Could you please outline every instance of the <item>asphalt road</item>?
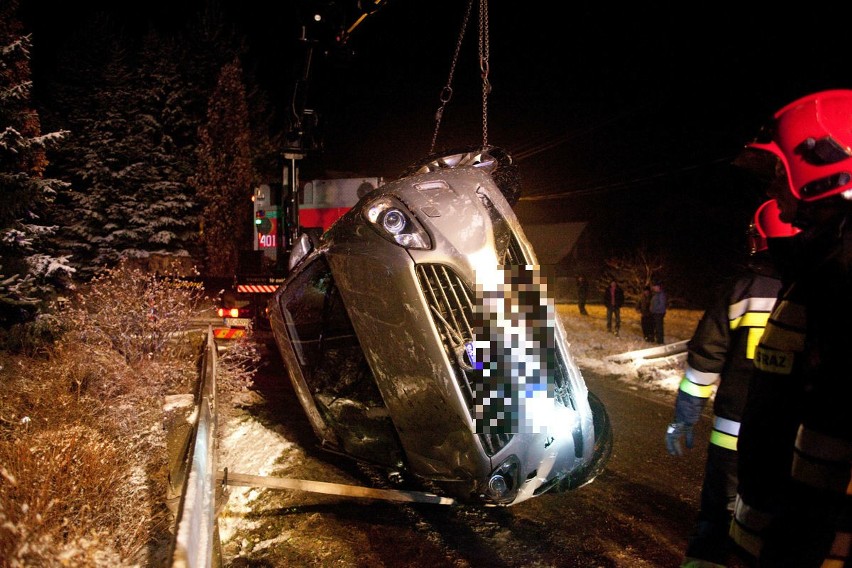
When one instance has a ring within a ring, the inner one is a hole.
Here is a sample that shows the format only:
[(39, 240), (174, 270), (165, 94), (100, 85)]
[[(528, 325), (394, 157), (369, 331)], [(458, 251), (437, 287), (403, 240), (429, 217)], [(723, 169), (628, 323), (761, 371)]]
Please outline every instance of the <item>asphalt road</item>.
[[(385, 567), (409, 566), (450, 567), (674, 567), (679, 566), (696, 511), (705, 454), (704, 447), (697, 447), (680, 459), (667, 455), (663, 439), (665, 427), (671, 416), (671, 395), (632, 389), (620, 381), (583, 370), (587, 383), (608, 408), (614, 431), (614, 451), (605, 471), (592, 483), (569, 493), (543, 495), (512, 507), (499, 509), (400, 503), (293, 491), (262, 491), (253, 502), (251, 513), (244, 513), (246, 528), (222, 545), (224, 567), (330, 566)], [(300, 450), (287, 458), (284, 476), (352, 484), (372, 484), (371, 473), (350, 464), (348, 460), (314, 449), (315, 439), (274, 352), (256, 379), (257, 401), (241, 409), (294, 443)], [(697, 430), (697, 439), (706, 441), (710, 422), (705, 416)]]

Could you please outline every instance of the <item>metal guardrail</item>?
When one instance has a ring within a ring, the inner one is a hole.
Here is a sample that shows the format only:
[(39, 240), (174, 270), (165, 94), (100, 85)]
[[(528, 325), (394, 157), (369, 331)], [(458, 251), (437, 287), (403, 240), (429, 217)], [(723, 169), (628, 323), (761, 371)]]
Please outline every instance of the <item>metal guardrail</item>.
[(191, 409), (185, 416), (173, 418), (169, 436), (171, 445), (180, 449), (176, 454), (170, 453), (170, 492), (178, 492), (176, 511), (175, 535), (170, 556), (172, 568), (209, 568), (221, 565), (218, 524), (216, 516), (217, 506), (216, 500), (220, 495), (217, 485), (217, 416), (216, 375), (218, 354), (212, 328), (209, 326), (201, 367), (201, 377)]
[(169, 476), (168, 501), (176, 517), (174, 537), (170, 549), (171, 568), (222, 568), (222, 559), (218, 525), (218, 511), (227, 498), (224, 488), (229, 485), (305, 491), (360, 498), (382, 499), (391, 501), (445, 505), (454, 505), (456, 500), (426, 492), (383, 489), (307, 480), (251, 475), (218, 470), (218, 440), (216, 382), (218, 351), (212, 326), (209, 326), (202, 360), (200, 380), (195, 395), (177, 395), (166, 402), (166, 422), (169, 451)]
[(689, 340), (683, 340), (677, 342), (628, 352), (609, 356), (605, 358), (606, 361), (618, 363), (626, 363), (641, 364), (653, 362), (661, 362), (668, 361), (672, 358), (687, 352)]

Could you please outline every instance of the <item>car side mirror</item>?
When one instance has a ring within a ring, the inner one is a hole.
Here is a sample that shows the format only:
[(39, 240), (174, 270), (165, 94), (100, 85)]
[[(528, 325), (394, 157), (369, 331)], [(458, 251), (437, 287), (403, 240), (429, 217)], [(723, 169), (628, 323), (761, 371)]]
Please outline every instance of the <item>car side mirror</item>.
[(291, 271), (301, 263), (304, 259), (313, 249), (313, 245), (309, 234), (303, 232), (295, 243), (290, 253), (288, 261), (288, 271)]

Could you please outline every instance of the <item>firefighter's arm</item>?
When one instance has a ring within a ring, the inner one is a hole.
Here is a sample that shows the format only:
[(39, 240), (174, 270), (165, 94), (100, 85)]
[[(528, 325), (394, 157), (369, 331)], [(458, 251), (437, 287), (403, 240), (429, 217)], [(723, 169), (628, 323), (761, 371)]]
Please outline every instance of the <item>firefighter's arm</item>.
[(680, 456), (684, 454), (683, 446), (690, 450), (694, 445), (694, 433), (693, 428), (698, 421), (713, 391), (713, 387), (719, 379), (719, 373), (712, 373), (700, 372), (688, 365), (680, 385), (675, 404), (675, 414), (674, 421), (667, 426), (666, 435), (666, 446), (669, 453), (675, 456)]
[[(728, 313), (730, 304), (735, 298), (724, 295), (718, 299), (713, 306), (703, 314), (688, 345), (688, 364), (690, 368), (704, 372), (719, 373), (723, 370), (730, 355), (732, 338)], [(706, 384), (702, 381), (697, 384)]]
[(727, 295), (720, 298), (712, 308), (707, 310), (700, 320), (688, 345), (688, 357), (684, 375), (680, 384), (676, 401), (674, 421), (667, 426), (666, 441), (667, 449), (671, 455), (679, 456), (683, 454), (683, 444), (689, 449), (693, 447), (694, 441), (693, 429), (714, 390), (714, 386), (721, 380), (721, 372), (725, 367), (731, 347), (731, 337), (728, 320), (728, 304), (730, 299)]

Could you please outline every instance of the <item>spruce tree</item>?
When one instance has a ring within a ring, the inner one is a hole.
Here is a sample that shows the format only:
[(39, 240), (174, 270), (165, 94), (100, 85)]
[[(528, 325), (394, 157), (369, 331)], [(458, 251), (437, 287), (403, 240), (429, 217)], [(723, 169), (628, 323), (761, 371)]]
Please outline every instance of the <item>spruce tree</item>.
[(26, 34), (16, 15), (18, 4), (16, 0), (2, 0), (0, 4), (0, 327), (30, 320), (44, 305), (69, 284), (68, 278), (73, 271), (68, 262), (68, 256), (57, 255), (50, 241), (57, 228), (47, 222), (47, 212), (58, 191), (66, 185), (58, 180), (46, 178), (44, 174), (48, 163), (46, 150), (64, 138), (64, 132), (42, 133), (39, 115), (32, 105), (31, 94), (32, 85), (30, 63), (31, 36)]
[(140, 239), (133, 217), (141, 209), (133, 181), (137, 179), (139, 163), (137, 157), (144, 150), (130, 120), (133, 111), (128, 107), (136, 102), (128, 51), (122, 39), (122, 33), (107, 16), (90, 18), (85, 29), (71, 37), (62, 49), (56, 74), (49, 88), (50, 98), (42, 103), (54, 110), (51, 119), (71, 133), (68, 142), (56, 156), (54, 174), (71, 182), (71, 187), (59, 195), (57, 201), (66, 212), (59, 240), (62, 247), (72, 254), (80, 279), (88, 279), (102, 269), (115, 265), (125, 254), (132, 253)]
[(198, 256), (198, 208), (193, 187), (187, 183), (195, 168), (196, 133), (186, 121), (204, 98), (189, 87), (183, 77), (183, 50), (177, 42), (152, 30), (136, 45), (109, 17), (93, 18), (84, 32), (75, 36), (63, 51), (65, 55), (51, 89), (51, 100), (44, 102), (53, 109), (65, 109), (64, 117), (56, 114), (55, 119), (73, 132), (73, 137), (58, 161), (56, 170), (73, 182), (73, 189), (60, 197), (69, 210), (64, 224), (63, 245), (75, 254), (81, 278), (88, 278), (125, 258), (146, 259), (153, 254), (186, 258), (186, 264), (196, 264), (192, 257)]
[(217, 277), (230, 277), (236, 273), (240, 250), (248, 248), (247, 244), (251, 243), (252, 185), (256, 180), (252, 165), (251, 139), (246, 94), (239, 57), (222, 67), (216, 87), (209, 101), (206, 123), (199, 129), (200, 144), (198, 148), (198, 171), (192, 182), (203, 205), (202, 224), (202, 237), (205, 248), (205, 275)]

